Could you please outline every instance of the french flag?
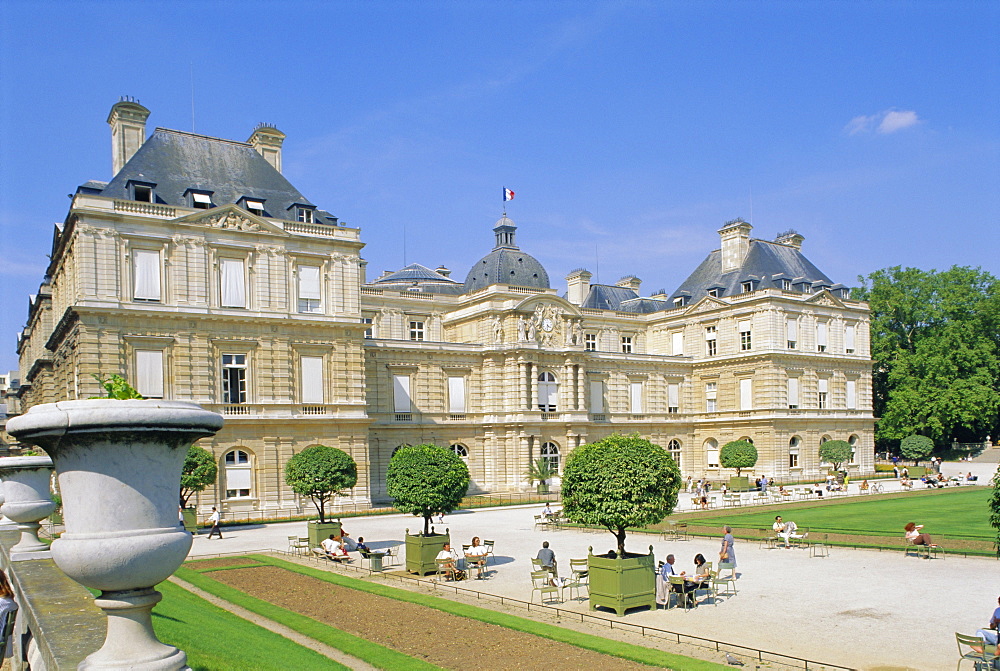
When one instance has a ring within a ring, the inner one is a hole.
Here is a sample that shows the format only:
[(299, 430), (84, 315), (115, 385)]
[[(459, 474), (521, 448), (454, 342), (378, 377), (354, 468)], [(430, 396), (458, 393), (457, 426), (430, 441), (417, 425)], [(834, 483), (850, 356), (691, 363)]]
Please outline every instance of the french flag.
[(514, 199), (515, 192), (505, 187), (503, 189), (503, 202), (509, 201)]

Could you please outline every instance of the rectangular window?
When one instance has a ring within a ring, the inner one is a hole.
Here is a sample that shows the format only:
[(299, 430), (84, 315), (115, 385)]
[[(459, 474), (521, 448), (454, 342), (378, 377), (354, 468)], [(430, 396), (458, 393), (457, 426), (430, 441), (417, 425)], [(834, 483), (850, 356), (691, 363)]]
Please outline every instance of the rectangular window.
[(790, 448), (789, 455), (789, 459), (788, 463), (790, 468), (799, 468), (799, 455), (798, 448)]
[(753, 410), (752, 378), (743, 378), (739, 380), (740, 404), (740, 410)]
[(719, 451), (718, 447), (709, 447), (706, 451), (706, 460), (708, 468), (719, 468)]
[(192, 192), (190, 193), (191, 201), (191, 207), (197, 209), (209, 209), (211, 206), (211, 195), (204, 193)]
[(818, 322), (816, 328), (817, 351), (822, 352), (826, 352), (828, 343), (827, 340), (827, 323), (823, 322)]
[(683, 331), (678, 331), (671, 334), (672, 348), (672, 354), (676, 356), (683, 355)]
[(222, 384), (223, 402), (229, 404), (240, 404), (245, 403), (247, 398), (246, 379), (246, 354), (222, 354)]
[(314, 223), (314, 213), (312, 209), (304, 208), (298, 208), (297, 213), (297, 221), (304, 223)]
[(133, 256), (134, 288), (133, 299), (139, 301), (161, 301), (161, 267), (159, 251), (138, 249), (133, 249)]
[(751, 322), (747, 320), (738, 322), (738, 328), (740, 344), (740, 351), (748, 351), (752, 349), (751, 328)]
[(716, 338), (717, 334), (717, 326), (709, 326), (705, 328), (706, 350), (706, 356), (714, 356), (717, 352)]
[(370, 339), (374, 338), (373, 317), (361, 317), (361, 323), (367, 325), (367, 327), (364, 332), (364, 339)]
[(415, 341), (424, 341), (424, 321), (409, 321), (409, 339)]
[(410, 375), (393, 375), (393, 394), (394, 412), (399, 413), (411, 413), (410, 383)]
[(854, 380), (846, 380), (846, 408), (851, 409), (857, 409), (857, 382)]
[(316, 313), (321, 312), (321, 293), (320, 266), (298, 266), (297, 270), (298, 278), (298, 312), (303, 313)]
[(163, 376), (163, 352), (159, 350), (135, 350), (136, 377), (136, 389), (143, 397), (162, 399), (164, 395)]
[(786, 333), (787, 349), (795, 349), (797, 346), (797, 339), (798, 323), (795, 318), (788, 318), (786, 321)]
[(668, 383), (668, 413), (679, 413), (679, 383)]
[(603, 380), (590, 380), (590, 413), (601, 414), (605, 412), (604, 395), (604, 384)]
[(799, 407), (799, 379), (796, 377), (790, 377), (787, 381), (787, 387), (788, 407), (791, 409), (795, 409)]
[(455, 377), (448, 377), (449, 413), (454, 414), (462, 414), (466, 413), (466, 381), (465, 377), (453, 376)]
[(845, 353), (854, 353), (856, 348), (856, 326), (852, 324), (845, 327)]
[(245, 207), (247, 211), (255, 215), (260, 216), (264, 216), (264, 205), (262, 201), (246, 199), (245, 202)]
[(706, 412), (716, 412), (717, 408), (717, 383), (713, 382), (710, 382), (705, 384)]
[(791, 281), (787, 279), (781, 279), (780, 282), (780, 287), (782, 290), (789, 291), (792, 289)]
[(301, 359), (301, 403), (324, 403), (323, 382), (323, 357), (302, 356)]
[(153, 192), (152, 187), (148, 186), (135, 184), (133, 187), (133, 200), (143, 202), (153, 202)]
[(828, 407), (828, 398), (829, 388), (828, 390), (829, 383), (828, 379), (820, 379), (818, 382), (818, 409), (824, 409)]
[(621, 352), (627, 354), (632, 353), (632, 336), (621, 336)]
[(747, 293), (753, 291), (753, 282), (741, 282), (741, 293)]
[(719, 297), (721, 291), (722, 290), (715, 288), (708, 290), (708, 295), (712, 297)]
[(643, 382), (630, 382), (630, 414), (643, 414)]
[(592, 333), (585, 333), (585, 341), (584, 343), (586, 351), (597, 351), (597, 335)]
[(675, 308), (684, 306), (684, 298), (682, 297), (678, 297), (673, 300), (673, 304)]
[(246, 290), (244, 264), (244, 260), (223, 258), (220, 262), (220, 302), (222, 307), (231, 307), (246, 308)]

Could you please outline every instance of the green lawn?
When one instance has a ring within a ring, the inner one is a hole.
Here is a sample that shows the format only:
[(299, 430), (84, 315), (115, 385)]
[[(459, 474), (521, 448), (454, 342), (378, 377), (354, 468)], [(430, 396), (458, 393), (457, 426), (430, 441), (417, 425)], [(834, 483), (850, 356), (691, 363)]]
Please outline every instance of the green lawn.
[(810, 506), (783, 510), (781, 506), (765, 511), (742, 514), (736, 511), (698, 519), (696, 524), (707, 526), (728, 524), (736, 528), (770, 529), (776, 514), (794, 521), (800, 527), (808, 527), (811, 533), (822, 532), (859, 535), (902, 536), (905, 524), (911, 521), (924, 525), (926, 531), (936, 537), (990, 541), (996, 538), (996, 531), (990, 526), (988, 502), (992, 489), (978, 488), (947, 489), (889, 497), (875, 495), (838, 501), (812, 502)]
[(178, 647), (187, 653), (189, 666), (196, 671), (263, 671), (291, 669), (348, 669), (336, 662), (270, 631), (242, 619), (169, 582), (164, 582), (156, 588), (165, 596), (153, 611), (153, 626), (161, 641)]

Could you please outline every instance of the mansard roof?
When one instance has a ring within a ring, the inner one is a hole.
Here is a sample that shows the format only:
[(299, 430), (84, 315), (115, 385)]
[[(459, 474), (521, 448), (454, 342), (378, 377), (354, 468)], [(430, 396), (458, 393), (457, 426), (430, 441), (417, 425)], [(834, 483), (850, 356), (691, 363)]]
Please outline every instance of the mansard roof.
[(464, 286), (466, 292), (472, 292), (494, 284), (545, 289), (550, 289), (548, 274), (540, 262), (535, 258), (519, 249), (515, 241), (516, 226), (505, 214), (495, 225), (496, 244), (494, 250), (474, 264), (467, 275)]
[[(106, 186), (100, 192), (101, 196), (130, 200), (129, 182), (155, 184), (154, 195), (157, 203), (184, 207), (188, 206), (186, 194), (189, 190), (211, 192), (213, 205), (237, 204), (244, 198), (263, 201), (265, 216), (283, 219), (294, 217), (287, 212), (293, 205), (315, 206), (249, 144), (167, 129), (157, 128)], [(338, 221), (327, 212), (318, 210), (315, 223), (335, 225)], [(80, 187), (92, 194), (101, 186), (102, 182), (90, 181)]]
[(413, 263), (395, 272), (388, 274), (369, 283), (380, 288), (398, 291), (418, 291), (427, 293), (448, 294), (458, 295), (465, 292), (462, 284), (436, 271), (417, 263)]
[(711, 252), (692, 274), (686, 279), (670, 297), (689, 296), (693, 302), (707, 294), (709, 289), (718, 287), (722, 289), (721, 295), (726, 296), (742, 293), (742, 284), (747, 281), (754, 281), (754, 289), (781, 288), (780, 279), (789, 279), (793, 284), (808, 283), (818, 283), (829, 286), (834, 283), (804, 256), (798, 248), (788, 245), (751, 238), (746, 256), (740, 268), (726, 273), (722, 273), (722, 253), (720, 249)]

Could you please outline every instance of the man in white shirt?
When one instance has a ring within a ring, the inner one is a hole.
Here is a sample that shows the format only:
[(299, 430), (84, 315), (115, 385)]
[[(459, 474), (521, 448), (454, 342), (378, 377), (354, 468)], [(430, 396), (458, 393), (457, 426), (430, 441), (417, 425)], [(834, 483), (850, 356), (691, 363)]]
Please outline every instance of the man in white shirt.
[(483, 578), (488, 551), (486, 547), (481, 544), (479, 537), (473, 537), (471, 545), (465, 553), (467, 568), (470, 572), (472, 567), (477, 567), (477, 579)]
[(213, 506), (212, 509), (212, 513), (208, 520), (211, 524), (211, 528), (208, 539), (212, 538), (214, 534), (218, 534), (219, 539), (222, 539), (220, 524), (221, 516), (217, 508)]
[(458, 559), (457, 553), (453, 551), (450, 544), (446, 543), (436, 557), (439, 566), (444, 569), (446, 578), (455, 580), (460, 579), (460, 572), (457, 565)]
[[(979, 629), (975, 635), (982, 637), (986, 644), (995, 646), (998, 645), (998, 627), (1000, 627), (1000, 607), (994, 610), (987, 629)], [(1000, 606), (1000, 597), (998, 598), (998, 606)]]

